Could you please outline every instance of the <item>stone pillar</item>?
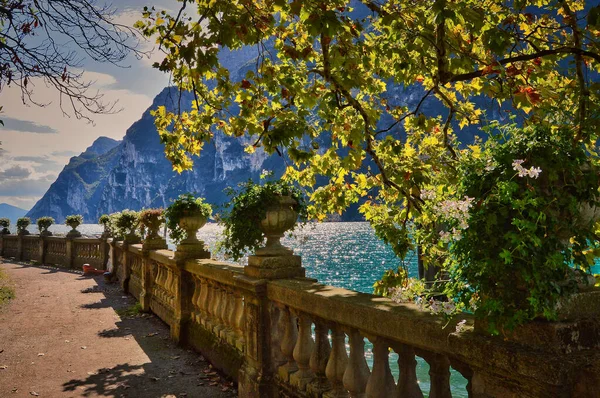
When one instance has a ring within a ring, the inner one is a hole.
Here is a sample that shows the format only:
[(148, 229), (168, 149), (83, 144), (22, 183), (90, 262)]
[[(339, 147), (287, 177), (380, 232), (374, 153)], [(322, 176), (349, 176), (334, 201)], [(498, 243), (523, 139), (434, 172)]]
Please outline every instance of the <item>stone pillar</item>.
[(122, 254), (120, 259), (118, 259), (119, 269), (117, 270), (118, 274), (119, 281), (124, 292), (124, 293), (128, 293), (128, 285), (130, 277), (130, 269), (128, 263), (128, 244), (125, 240), (122, 245), (121, 250)]
[(152, 262), (149, 257), (149, 251), (144, 251), (141, 252), (143, 256), (142, 263), (142, 274), (141, 276), (142, 290), (140, 293), (139, 301), (143, 312), (151, 312), (150, 305), (152, 295), (152, 291), (154, 283), (154, 277), (152, 267)]
[(22, 261), (23, 255), (23, 234), (18, 234), (18, 247), (16, 259), (19, 261)]
[(72, 238), (67, 237), (65, 238), (66, 244), (66, 267), (70, 269), (73, 266), (74, 260), (75, 251), (74, 242)]
[(109, 254), (110, 246), (107, 240), (107, 238), (104, 234), (101, 238), (100, 245), (100, 249), (102, 257), (102, 264), (101, 269), (105, 270), (106, 272), (109, 256)]
[(253, 284), (253, 294), (245, 293), (244, 298), (245, 315), (244, 338), (246, 343), (244, 355), (245, 359), (244, 363), (238, 374), (239, 379), (238, 386), (239, 396), (253, 398), (269, 398), (277, 396), (273, 380), (274, 375), (272, 369), (271, 361), (273, 357), (271, 350), (278, 349), (271, 344), (271, 315), (268, 309), (269, 302), (266, 297), (266, 280), (251, 280), (245, 277), (240, 277), (240, 280), (245, 280)]
[(176, 295), (174, 309), (174, 318), (170, 330), (171, 338), (177, 343), (182, 343), (186, 341), (187, 324), (190, 318), (189, 299), (193, 294), (193, 278), (184, 271), (185, 260), (178, 260), (176, 269), (172, 271), (176, 276)]
[(46, 239), (44, 236), (40, 236), (38, 240), (39, 246), (38, 251), (39, 249), (39, 261), (41, 265), (45, 265), (46, 246), (47, 247), (46, 243)]
[(196, 239), (194, 234), (192, 238), (188, 238), (182, 242), (177, 247), (174, 258), (176, 266), (174, 272), (177, 278), (176, 295), (174, 314), (174, 321), (171, 327), (171, 338), (177, 342), (183, 342), (186, 340), (187, 324), (190, 320), (191, 306), (190, 298), (193, 296), (195, 287), (192, 276), (188, 274), (184, 269), (187, 261), (198, 259), (210, 259), (211, 253), (205, 249), (204, 242)]
[(0, 233), (0, 256), (3, 256), (4, 254), (4, 234), (1, 233), (1, 230)]

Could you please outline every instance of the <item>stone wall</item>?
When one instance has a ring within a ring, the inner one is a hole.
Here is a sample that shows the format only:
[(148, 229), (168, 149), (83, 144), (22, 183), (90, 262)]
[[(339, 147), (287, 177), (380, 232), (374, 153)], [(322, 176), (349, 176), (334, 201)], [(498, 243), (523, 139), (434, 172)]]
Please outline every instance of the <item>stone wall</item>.
[[(534, 322), (502, 337), (489, 337), (474, 327), (475, 321), (468, 315), (449, 321), (419, 310), (414, 304), (397, 304), (386, 298), (320, 284), (316, 280), (303, 277), (299, 258), (252, 258), (251, 268), (209, 259), (209, 253), (200, 251), (176, 252), (165, 250), (148, 250), (144, 245), (109, 241), (114, 268), (123, 289), (138, 299), (143, 310), (154, 313), (170, 326), (172, 339), (202, 353), (213, 365), (238, 381), (239, 397), (423, 397), (421, 382), (429, 382), (429, 398), (450, 397), (450, 369), (456, 370), (468, 381), (466, 394), (470, 397), (596, 397), (600, 388), (600, 291), (587, 292), (565, 304), (568, 315), (559, 322)], [(3, 256), (24, 257), (24, 240), (38, 240), (42, 257), (74, 266), (83, 258), (93, 258), (99, 246), (94, 240), (43, 238), (5, 236), (0, 240)], [(418, 381), (416, 376), (417, 356), (430, 364), (429, 380)], [(391, 372), (390, 357), (393, 352), (400, 372)], [(465, 327), (457, 331), (456, 324), (466, 319)], [(366, 340), (372, 343), (372, 353), (365, 349)], [(372, 357), (372, 365), (367, 364), (367, 356)]]

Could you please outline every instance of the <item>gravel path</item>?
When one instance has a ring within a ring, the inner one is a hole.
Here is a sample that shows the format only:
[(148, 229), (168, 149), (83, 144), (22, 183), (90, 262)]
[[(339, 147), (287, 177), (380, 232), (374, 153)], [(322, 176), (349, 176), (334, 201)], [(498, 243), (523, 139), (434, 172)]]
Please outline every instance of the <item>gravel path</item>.
[(143, 398), (166, 397), (232, 397), (237, 395), (230, 382), (220, 377), (200, 355), (176, 346), (169, 338), (169, 328), (155, 316), (146, 314), (120, 317), (117, 313), (132, 308), (136, 301), (131, 297), (123, 295), (117, 285), (105, 285), (101, 277), (87, 277), (78, 272), (22, 264), (4, 263), (0, 260), (0, 268), (7, 274), (15, 288), (15, 298), (0, 310), (0, 397), (138, 397)]

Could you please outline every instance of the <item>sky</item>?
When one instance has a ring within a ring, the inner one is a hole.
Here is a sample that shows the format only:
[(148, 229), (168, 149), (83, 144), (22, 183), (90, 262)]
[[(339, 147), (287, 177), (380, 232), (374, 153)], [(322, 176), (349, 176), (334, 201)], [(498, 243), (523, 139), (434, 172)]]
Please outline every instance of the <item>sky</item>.
[[(152, 68), (152, 63), (162, 58), (156, 50), (150, 57), (139, 60), (132, 57), (124, 62), (122, 68), (112, 65), (88, 63), (84, 65), (84, 79), (95, 82), (93, 89), (98, 89), (104, 95), (103, 100), (109, 103), (118, 100), (117, 108), (123, 109), (118, 113), (107, 115), (93, 115), (93, 124), (75, 118), (63, 116), (58, 103), (58, 93), (48, 88), (41, 82), (34, 82), (34, 97), (38, 102), (50, 104), (43, 108), (33, 105), (23, 105), (18, 87), (7, 87), (0, 92), (0, 104), (3, 108), (0, 118), (6, 126), (0, 126), (0, 203), (6, 203), (28, 210), (40, 199), (72, 156), (78, 155), (93, 143), (96, 138), (105, 136), (120, 140), (128, 129), (151, 104), (153, 99), (169, 82), (168, 75)], [(139, 19), (144, 6), (154, 6), (158, 9), (177, 9), (178, 3), (174, 0), (113, 0), (112, 4), (117, 11), (117, 22), (131, 25)], [(155, 42), (143, 41), (140, 45), (143, 50), (155, 50)]]

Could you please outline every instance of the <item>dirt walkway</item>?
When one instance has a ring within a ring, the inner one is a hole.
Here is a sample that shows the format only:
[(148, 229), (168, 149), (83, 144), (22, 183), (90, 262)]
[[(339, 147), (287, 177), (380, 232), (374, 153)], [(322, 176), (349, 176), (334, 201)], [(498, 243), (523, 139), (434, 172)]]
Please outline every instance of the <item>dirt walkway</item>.
[(87, 278), (80, 273), (44, 267), (38, 267), (2, 262), (0, 267), (7, 273), (15, 288), (15, 298), (0, 310), (0, 397), (136, 397), (143, 398), (166, 397), (231, 397), (237, 395), (229, 383), (220, 378), (198, 354), (175, 346), (170, 340), (168, 327), (153, 315), (118, 316), (135, 304), (135, 300), (129, 296), (124, 296), (117, 285), (105, 285), (101, 277)]

